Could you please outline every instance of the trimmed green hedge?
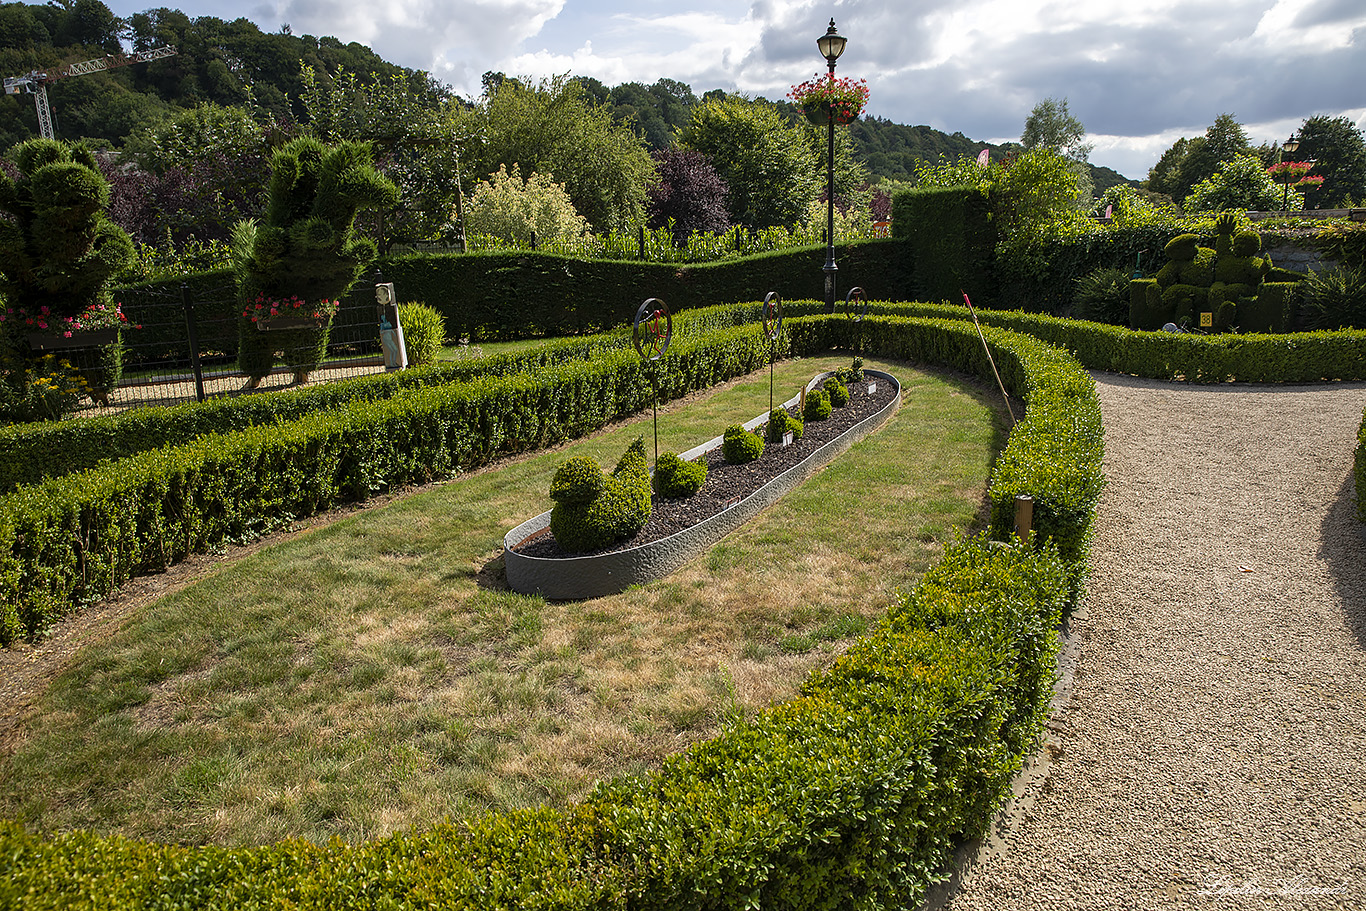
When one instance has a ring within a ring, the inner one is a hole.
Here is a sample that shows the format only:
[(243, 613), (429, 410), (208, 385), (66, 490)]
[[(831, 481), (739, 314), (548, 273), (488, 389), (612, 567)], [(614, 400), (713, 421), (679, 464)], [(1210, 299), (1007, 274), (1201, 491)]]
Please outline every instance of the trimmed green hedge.
[[(185, 848), (77, 833), (41, 837), (0, 822), (0, 906), (105, 908), (386, 907), (725, 909), (744, 906), (895, 907), (916, 903), (941, 872), (957, 839), (982, 833), (1041, 726), (1052, 682), (1056, 624), (1073, 592), (1092, 517), (1065, 507), (1100, 490), (1098, 435), (1072, 436), (1099, 409), (1088, 377), (1068, 356), (1026, 336), (990, 328), (986, 334), (1010, 387), (1031, 402), (992, 481), (994, 499), (1022, 486), (1043, 503), (1057, 503), (1031, 549), (1000, 547), (978, 537), (956, 545), (877, 630), (825, 671), (813, 675), (797, 699), (732, 725), (639, 778), (606, 782), (578, 807), (509, 812), (354, 846), (286, 842), (254, 848)], [(0, 537), (10, 545), (0, 567), (8, 604), (22, 588), (32, 605), (58, 607), (100, 588), (87, 583), (148, 567), (256, 517), (322, 507), (328, 497), (362, 496), (377, 486), (451, 470), (645, 404), (638, 358), (609, 353), (590, 363), (432, 388), (154, 452), (11, 494)], [(864, 325), (867, 353), (938, 363), (987, 378), (990, 370), (974, 329), (961, 321), (880, 317)], [(754, 327), (698, 337), (692, 362), (745, 373), (763, 364), (768, 340)], [(855, 325), (839, 317), (790, 318), (792, 353), (814, 353), (851, 340)], [(671, 351), (663, 365), (663, 388), (679, 391), (693, 382)], [(1029, 453), (1046, 453), (1048, 464), (1031, 463)]]
[(901, 298), (959, 301), (964, 291), (981, 304), (995, 299), (998, 293), (994, 268), (997, 233), (991, 219), (991, 208), (988, 196), (974, 187), (910, 189), (896, 193), (892, 199), (894, 237), (906, 240), (910, 261), (916, 265), (914, 292)]
[[(421, 300), (443, 313), (449, 334), (474, 341), (593, 333), (621, 323), (624, 314), (633, 314), (645, 297), (664, 299), (673, 312), (763, 299), (768, 292), (776, 292), (789, 301), (823, 296), (825, 247), (799, 248), (710, 263), (684, 266), (636, 261), (587, 261), (540, 252), (500, 252), (454, 255), (428, 255), (391, 259), (381, 266), (387, 279), (394, 282), (402, 299)], [(911, 298), (913, 273), (906, 244), (892, 238), (854, 242), (837, 248), (840, 287), (862, 286), (869, 297), (896, 299)]]

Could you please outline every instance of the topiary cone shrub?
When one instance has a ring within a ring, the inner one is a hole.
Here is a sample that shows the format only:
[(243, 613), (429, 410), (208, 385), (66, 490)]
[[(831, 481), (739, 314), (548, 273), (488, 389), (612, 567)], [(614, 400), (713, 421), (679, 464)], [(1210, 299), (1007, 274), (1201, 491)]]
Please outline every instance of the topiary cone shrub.
[[(31, 351), (26, 335), (45, 331), (77, 338), (83, 316), (94, 311), (115, 311), (109, 290), (110, 278), (132, 264), (135, 250), (127, 234), (106, 217), (110, 191), (91, 152), (82, 145), (69, 146), (51, 139), (34, 139), (16, 147), (17, 180), (0, 172), (0, 209), (10, 217), (0, 220), (0, 294), (5, 301), (0, 338), (0, 367), (6, 386), (2, 409), (10, 418), (57, 417), (74, 405), (82, 391), (105, 403), (121, 377), (122, 337), (101, 346), (99, 356), (86, 367), (76, 368), (67, 359)], [(54, 388), (67, 391), (53, 396)]]
[[(249, 376), (248, 387), (253, 389), (270, 371), (278, 352), (295, 372), (295, 381), (302, 383), (324, 358), (337, 300), (348, 291), (377, 255), (372, 241), (354, 235), (354, 222), (358, 210), (392, 205), (398, 201), (398, 188), (375, 169), (368, 144), (346, 142), (330, 147), (304, 136), (279, 149), (274, 157), (264, 220), (239, 223), (234, 235), (234, 263), (241, 309), (239, 368)], [(270, 315), (271, 304), (283, 304), (297, 300), (303, 304), (296, 309), (305, 317), (317, 314), (315, 325), (276, 331), (260, 331), (260, 320)]]
[(651, 483), (643, 438), (638, 438), (627, 450), (610, 476), (605, 474), (596, 460), (588, 456), (574, 456), (561, 465), (552, 480), (550, 495), (555, 504), (551, 511), (550, 529), (560, 549), (572, 553), (581, 553), (602, 548), (635, 535), (644, 527), (651, 514)]

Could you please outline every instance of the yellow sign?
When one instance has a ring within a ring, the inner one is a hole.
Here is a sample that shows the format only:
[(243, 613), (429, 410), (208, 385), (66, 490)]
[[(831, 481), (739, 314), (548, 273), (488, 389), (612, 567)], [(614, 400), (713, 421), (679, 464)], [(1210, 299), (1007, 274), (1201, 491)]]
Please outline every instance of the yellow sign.
[(1213, 312), (1202, 312), (1200, 315), (1200, 324), (1202, 328), (1211, 328), (1213, 321)]

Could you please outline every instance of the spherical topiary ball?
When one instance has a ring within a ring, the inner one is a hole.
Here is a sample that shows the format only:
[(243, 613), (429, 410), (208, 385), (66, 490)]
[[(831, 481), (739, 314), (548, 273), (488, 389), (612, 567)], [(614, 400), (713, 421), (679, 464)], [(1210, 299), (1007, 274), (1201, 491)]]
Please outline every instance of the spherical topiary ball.
[(699, 491), (704, 483), (707, 475), (707, 466), (705, 462), (692, 462), (684, 460), (675, 453), (665, 452), (657, 460), (653, 477), (653, 488), (659, 496), (667, 498), (678, 498), (691, 496)]
[(822, 389), (815, 389), (807, 392), (803, 412), (803, 418), (807, 421), (821, 421), (829, 419), (832, 409), (829, 394)]
[(592, 456), (573, 456), (560, 466), (553, 478), (550, 490), (550, 497), (558, 503), (569, 505), (589, 503), (596, 499), (606, 487), (606, 478), (598, 462)]
[(828, 395), (832, 408), (842, 408), (848, 403), (850, 396), (848, 388), (836, 376), (830, 376), (823, 382), (822, 388)]
[(742, 425), (735, 424), (727, 427), (724, 433), (722, 448), (723, 454), (727, 461), (733, 464), (743, 464), (757, 460), (764, 450), (764, 442), (760, 437), (744, 429)]

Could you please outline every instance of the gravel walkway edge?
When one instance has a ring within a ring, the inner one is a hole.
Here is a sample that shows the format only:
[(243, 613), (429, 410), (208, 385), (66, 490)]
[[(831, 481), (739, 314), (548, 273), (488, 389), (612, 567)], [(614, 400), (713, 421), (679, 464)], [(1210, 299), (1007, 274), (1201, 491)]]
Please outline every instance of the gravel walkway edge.
[(1094, 374), (1105, 420), (1107, 489), (1098, 514), (1089, 596), (1067, 629), (1051, 717), (1041, 747), (1014, 781), (1014, 792), (985, 842), (961, 846), (951, 881), (935, 889), (925, 907), (934, 909), (1355, 908), (1366, 906), (1366, 528), (1355, 517), (1351, 466), (1366, 384), (1189, 386), (1108, 374)]

